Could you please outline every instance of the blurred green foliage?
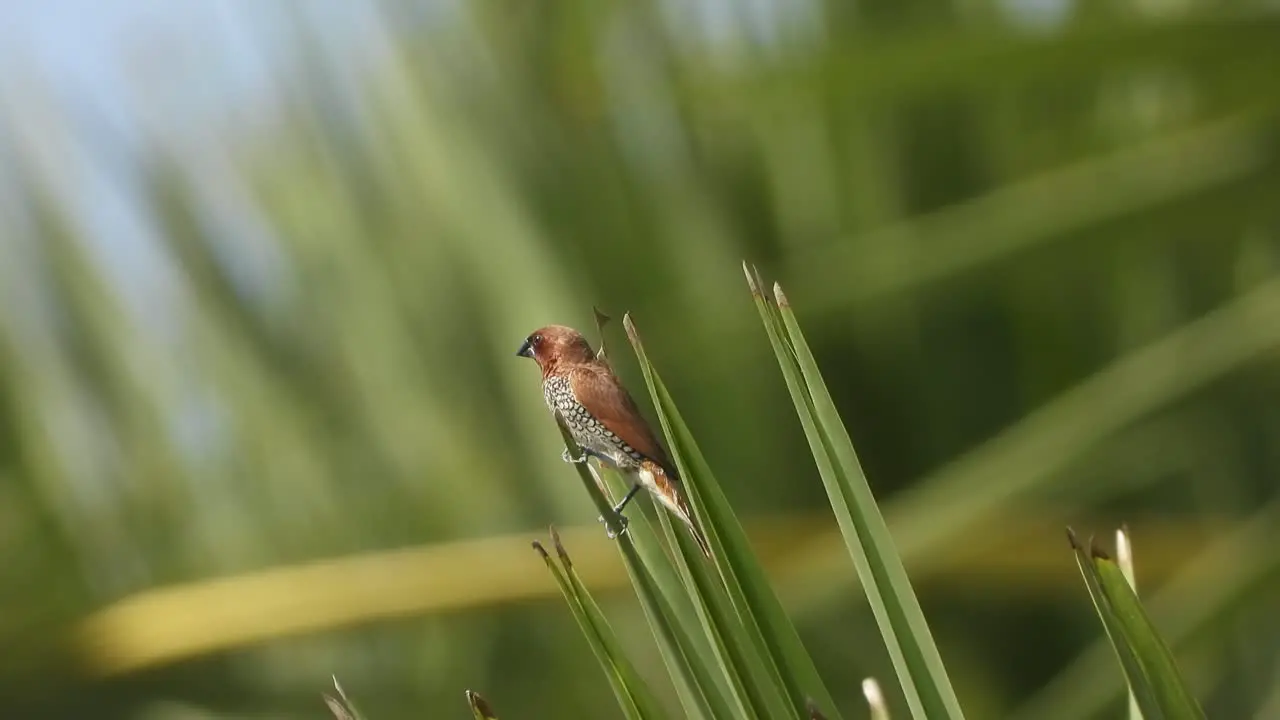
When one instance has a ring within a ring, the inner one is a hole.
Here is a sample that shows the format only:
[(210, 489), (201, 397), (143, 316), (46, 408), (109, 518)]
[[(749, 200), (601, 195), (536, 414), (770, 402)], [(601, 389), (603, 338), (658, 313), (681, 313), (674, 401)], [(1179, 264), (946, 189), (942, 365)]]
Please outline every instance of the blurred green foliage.
[[(970, 547), (1001, 569), (1010, 554), (1062, 559), (996, 582), (953, 574), (919, 592), (961, 701), (971, 717), (1077, 718), (1120, 713), (1125, 699), (1062, 542), (1061, 526), (1104, 529), (1130, 521), (1143, 593), (1210, 717), (1241, 717), (1280, 704), (1277, 604), (1280, 348), (1280, 150), (1279, 19), (1272, 3), (1070, 2), (1057, 22), (1038, 21), (1008, 3), (925, 0), (726, 6), (712, 19), (688, 5), (578, 1), (516, 4), (471, 0), (422, 24), (408, 2), (382, 5), (387, 44), (355, 91), (336, 81), (322, 41), (309, 42), (273, 121), (225, 145), (145, 157), (145, 200), (158, 241), (151, 275), (108, 273), (111, 252), (56, 186), (58, 148), (8, 143), (16, 178), (2, 232), (0, 358), (0, 703), (13, 718), (325, 717), (321, 696), (335, 673), (370, 717), (465, 716), (461, 692), (477, 687), (509, 716), (589, 717), (612, 700), (560, 603), (489, 602), (421, 616), (413, 598), (383, 597), (390, 610), (363, 623), (361, 589), (385, 583), (376, 564), (211, 607), (170, 603), (134, 622), (81, 634), (79, 621), (150, 588), (241, 574), (345, 555), (590, 523), (596, 514), (566, 466), (531, 369), (511, 355), (529, 330), (553, 321), (590, 329), (592, 305), (637, 318), (649, 354), (744, 518), (798, 515), (827, 528), (826, 498), (739, 275), (744, 256), (786, 285), (911, 572)], [(840, 544), (794, 541), (767, 550), (801, 572), (784, 600), (842, 708), (862, 707), (857, 679), (889, 671)], [(253, 618), (267, 640), (120, 673), (124, 648), (200, 647), (184, 631), (225, 632), (229, 618)], [(517, 577), (497, 556), (400, 586), (444, 595)], [(660, 667), (634, 599), (621, 593), (603, 605), (622, 641)], [(1143, 578), (1146, 536), (1178, 542), (1167, 578)], [(614, 357), (633, 389), (641, 380), (630, 357)], [(331, 628), (307, 625), (315, 617), (345, 617)]]

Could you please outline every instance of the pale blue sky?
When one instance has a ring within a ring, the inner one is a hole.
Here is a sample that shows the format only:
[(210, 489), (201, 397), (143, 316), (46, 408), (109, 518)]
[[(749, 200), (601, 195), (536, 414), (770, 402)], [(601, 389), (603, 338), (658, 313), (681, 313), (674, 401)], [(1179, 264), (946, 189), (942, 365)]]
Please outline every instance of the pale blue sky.
[[(269, 287), (278, 277), (264, 256), (269, 230), (237, 196), (228, 158), (241, 135), (257, 133), (281, 99), (292, 100), (299, 84), (288, 82), (296, 62), (307, 62), (309, 72), (324, 74), (336, 89), (362, 82), (361, 61), (375, 57), (387, 39), (372, 0), (0, 0), (0, 309), (5, 319), (29, 326), (19, 332), (40, 333), (47, 317), (38, 280), (25, 270), (40, 241), (23, 229), (27, 208), (16, 188), (38, 186), (54, 192), (79, 219), (78, 231), (116, 287), (140, 328), (161, 342), (182, 337), (179, 277), (167, 265), (162, 242), (131, 178), (137, 157), (157, 151), (177, 159), (211, 191), (202, 199), (219, 221), (217, 238), (234, 250), (236, 271), (249, 289)], [(764, 35), (778, 0), (696, 0), (696, 13), (682, 0), (668, 0), (677, 18), (694, 13), (695, 35), (714, 38), (733, 21), (735, 2), (751, 9)], [(408, 8), (415, 9), (411, 21), (430, 22), (438, 10), (447, 12), (456, 0), (404, 0), (389, 32), (405, 32)], [(1053, 25), (1053, 8), (1060, 9), (1068, 0), (1008, 0)], [(188, 398), (180, 425), (207, 429), (207, 419), (197, 398)], [(296, 53), (301, 41), (316, 41), (321, 52), (302, 58)], [(175, 383), (186, 390), (199, 385), (178, 378)]]
[[(263, 227), (253, 227), (253, 213), (234, 206), (229, 159), (240, 135), (254, 134), (288, 92), (291, 69), (301, 38), (319, 40), (325, 60), (351, 72), (334, 80), (349, 82), (360, 75), (358, 58), (368, 57), (375, 26), (371, 3), (348, 0), (43, 0), (0, 0), (0, 304), (0, 322), (15, 322), (18, 336), (39, 346), (47, 342), (51, 317), (39, 275), (28, 271), (41, 248), (40, 239), (27, 231), (28, 203), (16, 189), (39, 187), (53, 192), (78, 219), (77, 233), (112, 281), (140, 331), (172, 348), (176, 360), (149, 381), (179, 393), (175, 430), (186, 443), (207, 443), (212, 415), (196, 390), (202, 386), (183, 364), (179, 277), (169, 269), (161, 240), (133, 180), (137, 158), (160, 152), (179, 160), (212, 190), (212, 203), (224, 224), (222, 238), (239, 243), (237, 270), (248, 272), (259, 287), (271, 281), (271, 265), (261, 261)], [(97, 457), (78, 417), (49, 416), (59, 438), (77, 451), (66, 453), (73, 461)], [(70, 467), (86, 492), (102, 490), (95, 467)]]
[[(353, 62), (367, 44), (375, 4), (335, 0), (310, 0), (290, 3), (237, 0), (170, 1), (166, 0), (0, 0), (0, 195), (6, 173), (21, 175), (21, 184), (48, 187), (79, 213), (82, 233), (135, 310), (155, 309), (166, 278), (154, 235), (138, 205), (131, 170), (140, 152), (163, 152), (185, 159), (215, 161), (227, 155), (238, 134), (252, 133), (270, 114), (282, 92), (301, 37), (319, 40), (336, 63)], [(24, 208), (17, 199), (0, 197), (0, 216), (12, 230), (20, 226)]]
[[(242, 133), (251, 132), (269, 117), (277, 99), (289, 93), (289, 77), (300, 39), (316, 40), (322, 45), (326, 69), (347, 70), (337, 83), (358, 77), (358, 64), (380, 40), (375, 1), (343, 0), (0, 0), (0, 195), (4, 189), (5, 173), (23, 173), (24, 184), (35, 176), (83, 214), (84, 231), (127, 287), (130, 304), (146, 304), (155, 263), (147, 249), (152, 240), (133, 199), (129, 170), (138, 150), (161, 148), (181, 157), (218, 156)], [(1063, 7), (1065, 0), (1008, 0), (1042, 19)], [(701, 0), (706, 23), (716, 24), (714, 16), (739, 1), (753, 7), (770, 0)], [(423, 8), (422, 19), (453, 5), (453, 0), (425, 0), (398, 6)], [(0, 218), (11, 220), (23, 208), (0, 196)], [(400, 30), (406, 16), (402, 9), (394, 22)]]

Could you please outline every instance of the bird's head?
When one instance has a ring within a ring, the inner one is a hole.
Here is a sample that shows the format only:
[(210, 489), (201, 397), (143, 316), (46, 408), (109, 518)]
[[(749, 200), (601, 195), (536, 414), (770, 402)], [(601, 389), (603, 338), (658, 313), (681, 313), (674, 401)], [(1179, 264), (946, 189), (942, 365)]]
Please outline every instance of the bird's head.
[(590, 362), (596, 359), (587, 341), (578, 331), (565, 326), (551, 325), (539, 329), (530, 334), (517, 351), (517, 355), (534, 359), (545, 373), (561, 363), (571, 363)]

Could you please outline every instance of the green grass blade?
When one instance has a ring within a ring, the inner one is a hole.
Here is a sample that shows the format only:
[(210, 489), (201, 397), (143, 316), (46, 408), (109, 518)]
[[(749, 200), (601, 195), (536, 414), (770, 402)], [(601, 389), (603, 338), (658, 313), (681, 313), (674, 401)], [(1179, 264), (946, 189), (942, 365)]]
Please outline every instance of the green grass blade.
[[(1079, 544), (1073, 532), (1068, 528), (1068, 536), (1073, 548), (1075, 558), (1096, 611), (1100, 618), (1135, 699), (1140, 708), (1146, 712), (1155, 708), (1155, 699), (1148, 684), (1140, 680), (1143, 670), (1130, 645), (1124, 641), (1121, 627), (1118, 619), (1108, 606), (1105, 594), (1101, 587), (1101, 577), (1087, 552)], [(1163, 717), (1157, 714), (1154, 718)]]
[[(768, 718), (789, 715), (787, 688), (741, 585), (731, 571), (726, 572), (723, 532), (716, 529), (724, 524), (709, 518), (696, 483), (688, 483), (691, 454), (701, 477), (711, 477), (710, 472), (674, 408), (672, 401), (649, 364), (629, 317), (624, 317), (624, 324), (639, 359), (664, 428), (670, 440), (673, 424), (669, 418), (673, 412), (681, 433), (680, 440), (671, 440), (672, 452), (685, 480), (685, 491), (698, 514), (713, 550), (718, 577), (700, 553), (693, 550), (693, 542), (683, 530), (674, 531), (667, 517), (660, 513), (660, 518), (677, 552), (676, 560), (688, 584), (697, 589), (694, 593), (705, 621), (714, 632), (713, 643), (724, 664), (735, 669), (734, 686), (757, 716)], [(718, 502), (735, 524), (723, 495), (719, 495)], [(745, 537), (738, 526), (737, 531), (743, 542), (735, 550), (745, 547)]]
[(620, 645), (609, 628), (602, 612), (580, 578), (557, 533), (552, 529), (552, 533), (557, 552), (569, 583), (582, 605), (614, 662), (618, 667), (628, 689), (642, 711), (644, 717), (657, 718), (666, 716), (652, 692), (626, 657)]
[(1118, 564), (1098, 548), (1085, 549), (1068, 528), (1068, 536), (1087, 588), (1112, 645), (1139, 708), (1146, 720), (1204, 720), (1204, 714), (1188, 687), (1170, 651), (1154, 627)]
[[(1127, 527), (1123, 527), (1116, 531), (1117, 560), (1127, 583), (1137, 597), (1137, 591), (1136, 574)], [(1128, 720), (1145, 720), (1143, 715), (1131, 690), (1128, 694)]]
[(709, 573), (693, 570), (684, 575), (698, 601), (697, 607), (710, 634), (713, 647), (730, 680), (735, 695), (751, 717), (761, 718), (784, 717), (788, 714), (783, 688), (769, 674), (769, 661), (752, 642), (752, 638), (725, 591)]
[[(750, 716), (745, 703), (746, 690), (737, 669), (729, 664), (721, 637), (724, 632), (723, 617), (719, 624), (711, 616), (704, 597), (688, 591), (687, 574), (677, 569), (673, 561), (661, 547), (656, 532), (643, 512), (638, 509), (631, 511), (627, 534), (634, 544), (634, 551), (626, 545), (620, 545), (626, 569), (648, 618), (682, 703), (690, 717), (698, 717), (697, 712), (708, 718), (742, 718)], [(719, 676), (711, 674), (718, 669)]]
[(675, 563), (679, 570), (682, 583), (689, 591), (715, 657), (722, 668), (731, 690), (741, 709), (740, 717), (771, 718), (787, 711), (780, 685), (771, 686), (774, 692), (768, 692), (769, 661), (752, 642), (748, 629), (734, 607), (727, 590), (705, 561), (705, 557), (683, 527), (679, 527), (663, 513), (659, 513), (659, 520), (675, 549)]
[[(718, 576), (684, 528), (674, 528), (664, 513), (658, 515), (676, 552), (675, 560), (692, 595), (714, 650), (728, 677), (735, 694), (755, 717), (767, 718), (791, 716), (786, 689), (757, 622), (753, 618), (741, 587), (731, 575), (726, 575), (721, 559), (726, 556), (719, 523), (713, 521), (703, 509), (705, 505), (695, 485), (689, 482), (689, 464), (686, 460), (692, 447), (700, 477), (710, 477), (710, 472), (684, 428), (682, 441), (671, 440), (670, 422), (663, 408), (672, 406), (665, 389), (648, 363), (629, 316), (624, 318), (624, 324), (651, 389), (664, 399), (655, 399), (659, 417), (671, 443), (671, 450), (685, 480), (684, 489), (694, 507), (712, 549), (719, 572)], [(727, 503), (721, 494), (718, 500), (728, 513)], [(737, 529), (745, 549), (745, 538), (739, 525)]]
[(828, 494), (839, 526), (880, 628), (906, 700), (914, 718), (927, 717), (925, 704), (911, 674), (905, 652), (897, 640), (887, 604), (872, 573), (871, 561), (858, 540), (860, 534), (851, 511), (851, 505), (841, 488), (835, 465), (816, 418), (816, 411), (785, 326), (777, 308), (771, 305), (760, 291), (758, 279), (749, 269), (747, 275), (755, 301), (780, 364), (784, 377)]
[[(764, 691), (765, 685), (760, 679), (768, 676), (765, 661), (753, 648), (746, 629), (728, 597), (726, 589), (705, 561), (705, 557), (684, 527), (675, 528), (665, 511), (658, 510), (658, 520), (674, 551), (672, 559), (662, 552), (663, 563), (671, 568), (674, 579), (669, 587), (683, 588), (692, 605), (695, 616), (706, 642), (703, 660), (720, 669), (724, 685), (733, 703), (728, 709), (730, 718), (768, 718), (787, 711), (781, 696), (771, 697)], [(627, 534), (628, 538), (642, 538), (656, 542), (657, 533), (652, 531), (650, 523), (640, 514), (633, 513), (632, 525)], [(645, 532), (636, 534), (637, 526), (644, 528)], [(624, 559), (629, 554), (624, 543)]]
[[(833, 701), (797, 632), (768, 583), (740, 524), (656, 370), (648, 361), (643, 345), (629, 316), (624, 316), (624, 325), (638, 360), (673, 457), (680, 470), (685, 488), (713, 552), (713, 562), (756, 655), (768, 666), (763, 688), (770, 696), (781, 695), (786, 716), (804, 717), (808, 698), (813, 698), (829, 709), (829, 717), (838, 718)], [(692, 541), (679, 531), (677, 539), (692, 578), (711, 573), (706, 560), (692, 555)]]
[[(621, 528), (616, 518), (612, 504), (607, 495), (607, 490), (602, 481), (590, 472), (585, 463), (573, 463), (586, 490), (600, 514), (599, 517), (605, 519), (608, 531), (616, 534)], [(584, 451), (574, 440), (557, 413), (557, 426), (561, 434), (568, 452), (575, 457), (581, 457)]]
[(574, 572), (567, 554), (556, 537), (555, 542), (560, 563), (556, 562), (539, 542), (534, 541), (533, 546), (538, 552), (553, 575), (600, 664), (626, 717), (635, 720), (665, 717), (651, 693), (625, 656), (602, 614)]
[(364, 720), (364, 717), (350, 700), (335, 675), (332, 679), (337, 696), (323, 695), (324, 701), (336, 720)]
[[(698, 644), (694, 632), (700, 625), (709, 641), (714, 633), (693, 613), (689, 598), (670, 591), (684, 587), (670, 560), (660, 547), (656, 536), (643, 514), (633, 512), (626, 533), (616, 539), (627, 570), (650, 625), (682, 706), (692, 718), (700, 711), (714, 718), (746, 717), (746, 712), (740, 700), (735, 703), (725, 695), (725, 688), (734, 685), (741, 688), (734, 671), (724, 666), (706, 644)], [(613, 504), (605, 480), (586, 463), (573, 464), (588, 494), (604, 517), (611, 517)], [(582, 451), (561, 424), (560, 428), (567, 451), (576, 456)], [(719, 665), (724, 672), (719, 685), (708, 670)]]
[(796, 320), (779, 287), (775, 287), (779, 302), (775, 309), (762, 294), (758, 277), (744, 265), (752, 291), (781, 367), (837, 519), (897, 673), (914, 718), (960, 718), (964, 716), (890, 534), (857, 459), (856, 453)]
[[(1144, 601), (1144, 607), (1150, 616), (1159, 620), (1166, 642), (1178, 647), (1188, 646), (1217, 632), (1222, 618), (1280, 574), (1280, 555), (1270, 551), (1276, 544), (1276, 528), (1280, 526), (1280, 503), (1273, 502), (1227, 534), (1214, 540), (1186, 562), (1185, 566)], [(1083, 717), (1095, 717), (1121, 698), (1127, 686), (1122, 675), (1114, 670), (1114, 650), (1107, 639), (1101, 638), (1086, 649), (1051, 683), (1008, 715), (1011, 720), (1072, 720)]]
[(688, 718), (709, 720), (743, 716), (744, 712), (730, 703), (710, 674), (710, 665), (700, 656), (691, 636), (675, 617), (675, 612), (646, 566), (641, 563), (626, 562), (626, 566), (658, 645), (660, 653), (676, 688), (677, 695)]
[(1108, 606), (1118, 617), (1125, 642), (1129, 644), (1141, 665), (1162, 714), (1158, 715), (1143, 710), (1143, 717), (1162, 717), (1171, 719), (1204, 720), (1204, 714), (1189, 689), (1171, 653), (1145, 612), (1118, 565), (1110, 558), (1099, 556), (1093, 560), (1101, 579), (1101, 587), (1108, 600)]

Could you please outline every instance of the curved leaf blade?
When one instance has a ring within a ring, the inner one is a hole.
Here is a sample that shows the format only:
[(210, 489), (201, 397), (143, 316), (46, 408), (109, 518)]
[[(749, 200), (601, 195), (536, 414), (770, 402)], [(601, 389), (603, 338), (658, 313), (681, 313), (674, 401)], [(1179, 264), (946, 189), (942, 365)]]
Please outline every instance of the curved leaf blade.
[(865, 477), (849, 437), (797, 321), (779, 286), (775, 286), (776, 306), (764, 296), (758, 274), (744, 263), (747, 279), (784, 376), (839, 525), (883, 637), (913, 717), (932, 720), (936, 718), (964, 718), (961, 709), (895, 545)]
[[(767, 677), (761, 679), (770, 696), (770, 705), (775, 705), (772, 695), (779, 694), (784, 698), (783, 707), (786, 716), (805, 717), (811, 697), (828, 709), (829, 717), (838, 718), (833, 701), (794, 626), (783, 610), (752, 551), (745, 533), (674, 402), (654, 367), (649, 361), (630, 315), (625, 315), (624, 326), (636, 355), (673, 457), (679, 468), (688, 494), (713, 553), (712, 561), (752, 643), (755, 654), (767, 661)], [(693, 541), (683, 532), (678, 532), (678, 543), (689, 559), (694, 573), (707, 567), (706, 559), (692, 558)], [(768, 717), (781, 716), (776, 709)]]
[(1084, 548), (1069, 528), (1068, 536), (1088, 591), (1112, 645), (1136, 702), (1146, 720), (1204, 720), (1203, 711), (1188, 688), (1172, 654), (1150, 620), (1118, 564), (1097, 547)]
[(622, 651), (621, 647), (600, 610), (573, 569), (572, 562), (552, 530), (559, 562), (554, 559), (541, 543), (535, 541), (533, 545), (553, 575), (601, 666), (617, 698), (625, 716), (631, 720), (645, 720), (665, 717), (655, 697)]

